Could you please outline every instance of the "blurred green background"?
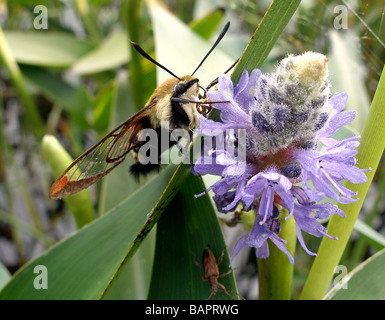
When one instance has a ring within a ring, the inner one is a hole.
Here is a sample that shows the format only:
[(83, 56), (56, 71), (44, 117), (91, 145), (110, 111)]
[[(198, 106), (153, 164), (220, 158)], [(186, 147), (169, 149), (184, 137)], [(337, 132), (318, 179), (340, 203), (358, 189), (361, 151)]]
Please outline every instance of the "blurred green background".
[[(54, 135), (74, 159), (116, 126), (142, 107), (156, 87), (170, 76), (134, 52), (128, 39), (138, 42), (150, 55), (179, 75), (189, 74), (193, 71), (227, 21), (231, 21), (231, 28), (221, 43), (196, 75), (205, 86), (222, 73), (241, 55), (269, 6), (271, 1), (259, 0), (234, 0), (109, 1), (105, 0), (51, 1), (30, 1), (26, 0), (10, 1), (0, 0), (0, 44), (2, 60), (0, 66), (1, 103), (0, 108), (0, 287), (21, 267), (92, 220), (104, 215), (153, 177), (138, 183), (128, 175), (129, 160), (100, 182), (74, 200), (56, 201), (47, 198), (52, 181), (66, 168), (54, 164), (65, 157), (56, 141), (49, 135), (42, 144), (44, 134)], [(289, 53), (296, 54), (311, 50), (327, 54), (333, 93), (345, 91), (349, 94), (348, 108), (357, 110), (358, 115), (349, 130), (357, 133), (361, 131), (385, 61), (384, 1), (347, 1), (305, 0), (299, 7), (262, 66), (264, 72), (273, 70), (275, 64)], [(385, 184), (384, 167), (381, 163), (360, 216), (363, 224), (358, 225), (346, 251), (344, 262), (350, 269), (385, 246), (384, 194)], [(138, 260), (129, 273), (141, 283), (123, 297), (142, 298), (147, 296), (154, 251), (155, 233), (151, 233), (137, 254)], [(240, 296), (252, 299), (256, 298), (256, 264), (251, 251), (244, 250), (238, 260), (237, 281)], [(297, 297), (313, 259), (302, 250), (296, 251), (293, 297)], [(231, 248), (243, 232), (242, 227), (232, 228), (223, 226), (226, 243)], [(319, 239), (305, 237), (309, 250), (317, 251)]]

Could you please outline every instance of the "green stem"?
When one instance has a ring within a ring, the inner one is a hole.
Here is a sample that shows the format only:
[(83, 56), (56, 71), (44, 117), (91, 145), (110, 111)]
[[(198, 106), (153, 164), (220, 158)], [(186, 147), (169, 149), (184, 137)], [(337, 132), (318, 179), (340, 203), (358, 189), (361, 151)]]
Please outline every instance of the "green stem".
[[(139, 109), (143, 107), (145, 103), (144, 99), (143, 72), (141, 64), (141, 56), (131, 44), (128, 40), (131, 59), (128, 72), (129, 72), (134, 100)], [(142, 0), (125, 0), (123, 8), (123, 20), (126, 25), (127, 31), (131, 40), (139, 44), (140, 44), (141, 26), (141, 16)]]
[(44, 133), (43, 132), (44, 127), (43, 122), (38, 112), (38, 109), (33, 99), (29, 94), (23, 77), (19, 67), (14, 58), (6, 40), (5, 36), (1, 27), (0, 28), (0, 61), (4, 66), (8, 72), (12, 82), (18, 91), (21, 99), (24, 105), (26, 115), (25, 120), (26, 125), (33, 130), (38, 139), (42, 137)]
[[(385, 189), (385, 167), (382, 165), (382, 169), (378, 175), (379, 177), (377, 181), (377, 196), (375, 200), (369, 213), (365, 219), (365, 223), (369, 226), (372, 226), (376, 217), (382, 212), (380, 207)], [(364, 237), (360, 237), (354, 245), (354, 249), (352, 251), (350, 255), (350, 269), (351, 269), (358, 265), (362, 260), (368, 247), (368, 240)]]
[(301, 295), (301, 299), (323, 299), (334, 273), (334, 269), (338, 264), (348, 241), (354, 225), (373, 178), (385, 146), (385, 72), (383, 70), (362, 134), (361, 143), (358, 149), (357, 160), (360, 168), (372, 168), (372, 171), (367, 172), (368, 182), (356, 185), (348, 182), (344, 185), (353, 191), (358, 192), (359, 197), (359, 201), (351, 204), (338, 206), (346, 213), (346, 219), (336, 215), (332, 216), (328, 226), (329, 234), (339, 239), (337, 240), (332, 240), (326, 237), (323, 238), (316, 258), (313, 264)]
[[(269, 252), (270, 250), (269, 258), (265, 259), (258, 259), (259, 281), (259, 288), (260, 300), (289, 300), (291, 297), (293, 271), (294, 265), (290, 263), (289, 257), (272, 243), (269, 240)], [(282, 222), (279, 236), (287, 242), (286, 246), (291, 255), (294, 256), (296, 241), (296, 231), (294, 218), (292, 217), (287, 220)]]
[(89, 6), (87, 0), (76, 0), (75, 3), (77, 11), (83, 22), (85, 28), (93, 43), (97, 44), (101, 42), (102, 36), (96, 22), (96, 18), (95, 15)]

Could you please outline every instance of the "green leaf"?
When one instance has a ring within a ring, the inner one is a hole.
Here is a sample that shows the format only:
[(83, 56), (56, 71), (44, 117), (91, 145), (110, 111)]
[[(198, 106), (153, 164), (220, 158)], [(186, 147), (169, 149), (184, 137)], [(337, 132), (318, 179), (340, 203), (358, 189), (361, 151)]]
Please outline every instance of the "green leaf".
[(82, 56), (90, 51), (94, 47), (88, 42), (77, 38), (66, 33), (52, 32), (32, 32), (28, 33), (19, 31), (6, 31), (4, 33), (13, 54), (17, 62), (26, 64), (49, 67), (60, 67), (64, 68), (70, 66)]
[(71, 98), (67, 107), (66, 110), (71, 116), (72, 121), (71, 125), (75, 125), (80, 127), (82, 129), (87, 130), (89, 127), (89, 122), (87, 118), (87, 111), (92, 109), (93, 105), (88, 90), (84, 87), (79, 87), (74, 93)]
[(42, 68), (33, 66), (25, 65), (20, 65), (20, 68), (25, 78), (38, 87), (41, 92), (45, 95), (47, 99), (64, 107), (64, 108), (68, 108), (72, 99), (76, 89), (61, 78), (60, 74), (56, 74), (52, 72)]
[(260, 68), (262, 64), (265, 60), (279, 37), (295, 12), (302, 0), (290, 0), (284, 1), (274, 0), (271, 4), (268, 10), (264, 16), (256, 31), (243, 54), (232, 75), (232, 79), (234, 83), (238, 82), (243, 71), (246, 70), (251, 71), (256, 68)]
[[(218, 260), (224, 248), (225, 244), (220, 226), (211, 202), (207, 195), (197, 198), (193, 196), (202, 192), (202, 184), (198, 177), (190, 175), (159, 222), (157, 227), (156, 250), (149, 299), (207, 299), (210, 295), (210, 284), (201, 280), (204, 275), (203, 270), (194, 264), (194, 254), (198, 263), (202, 264), (201, 257), (204, 249), (208, 244)], [(217, 280), (224, 286), (232, 298), (237, 298), (237, 290), (233, 274), (233, 273)], [(229, 257), (227, 250), (219, 267), (220, 275), (229, 271)], [(231, 299), (228, 295), (221, 291), (217, 294), (216, 299)]]
[[(137, 235), (130, 245), (130, 247), (110, 281), (100, 297), (103, 299), (109, 295), (109, 290), (115, 286), (114, 282), (122, 281), (122, 278), (125, 274), (125, 269), (131, 258), (143, 241), (143, 240), (152, 229), (158, 221), (160, 217), (177, 193), (184, 180), (190, 172), (190, 166), (180, 165), (171, 178), (170, 171), (174, 172), (175, 168), (175, 165), (170, 165), (165, 169), (161, 173), (148, 183), (141, 189), (141, 198), (133, 200), (136, 203), (131, 203), (131, 206), (136, 207), (132, 210), (136, 211), (137, 219), (134, 224), (141, 223), (144, 215), (142, 207), (146, 208), (152, 203), (151, 199), (157, 194), (163, 190), (157, 203), (152, 205), (151, 209), (147, 209), (145, 217), (147, 218), (145, 222), (142, 222), (142, 227), (136, 231)], [(168, 182), (167, 187), (156, 184), (163, 175), (164, 177), (168, 171)], [(133, 198), (137, 193), (136, 191), (129, 199)]]
[(0, 291), (1, 289), (11, 277), (11, 275), (6, 267), (0, 262)]
[(141, 244), (140, 247), (132, 258), (126, 263), (120, 267), (121, 269), (119, 278), (115, 281), (111, 282), (108, 289), (103, 296), (103, 300), (135, 300), (139, 299), (143, 300), (147, 297), (151, 279), (151, 274), (153, 266), (155, 244), (156, 226), (148, 235)]
[[(182, 166), (175, 172), (176, 165), (170, 165), (155, 178), (113, 209), (107, 214), (86, 226), (78, 232), (55, 246), (37, 258), (31, 261), (20, 269), (0, 293), (0, 299), (97, 299), (103, 297), (113, 281), (119, 279), (122, 268), (133, 254), (157, 221), (164, 210), (175, 195), (189, 170), (189, 166)], [(36, 275), (32, 271), (36, 265), (43, 265), (47, 267), (49, 280), (48, 285), (48, 290), (36, 290), (33, 286), (33, 281)]]
[(115, 81), (111, 81), (108, 85), (103, 88), (97, 95), (95, 99), (95, 107), (93, 115), (93, 127), (99, 131), (104, 130), (109, 127), (110, 119), (111, 107), (113, 99), (115, 85)]
[(104, 40), (102, 44), (79, 59), (72, 67), (73, 72), (80, 75), (96, 73), (108, 70), (114, 69), (126, 63), (129, 61), (128, 38), (126, 32), (120, 30), (112, 33)]
[(218, 8), (208, 13), (203, 17), (194, 20), (189, 23), (189, 27), (203, 38), (207, 40), (214, 34), (223, 18), (224, 14), (224, 9), (222, 8)]
[(385, 248), (362, 263), (342, 279), (340, 284), (335, 285), (325, 298), (329, 300), (385, 300)]

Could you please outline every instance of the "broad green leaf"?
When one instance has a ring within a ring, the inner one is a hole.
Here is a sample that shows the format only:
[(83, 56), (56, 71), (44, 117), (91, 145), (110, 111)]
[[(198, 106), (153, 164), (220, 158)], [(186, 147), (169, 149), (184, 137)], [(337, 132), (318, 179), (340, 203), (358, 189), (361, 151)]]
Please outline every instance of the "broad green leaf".
[(128, 37), (125, 31), (116, 31), (107, 37), (102, 44), (85, 55), (72, 66), (72, 71), (77, 74), (81, 75), (86, 74), (90, 74), (104, 71), (114, 69), (128, 62), (129, 60)]
[[(177, 75), (180, 76), (191, 74), (199, 64), (212, 45), (200, 37), (177, 18), (169, 12), (158, 5), (154, 4), (149, 6), (154, 32), (156, 55), (157, 61), (168, 68)], [(195, 75), (203, 86), (206, 86), (220, 74), (235, 62), (217, 48), (211, 54)], [(157, 78), (158, 85), (172, 76), (162, 70), (158, 69)]]
[[(189, 170), (188, 166), (181, 166), (175, 173), (176, 165), (170, 165), (152, 180), (113, 209), (107, 214), (91, 223), (76, 233), (21, 268), (7, 284), (0, 293), (0, 299), (97, 299), (105, 295), (112, 281), (118, 278), (123, 265), (129, 260), (143, 240), (155, 224), (164, 210), (175, 195)], [(49, 290), (36, 290), (33, 285), (33, 281), (36, 275), (32, 272), (36, 265), (43, 265), (47, 267), (49, 280)]]
[(33, 32), (29, 33), (18, 31), (7, 31), (4, 32), (12, 52), (17, 62), (32, 65), (51, 67), (69, 67), (81, 57), (90, 51), (93, 47), (88, 41), (78, 39), (74, 36), (65, 33), (53, 32)]
[(333, 300), (385, 300), (385, 249), (383, 249), (362, 263), (358, 266), (341, 280), (341, 283), (334, 283), (334, 287), (327, 295), (324, 299)]
[[(194, 264), (194, 254), (198, 263), (202, 265), (202, 252), (208, 244), (218, 260), (224, 248), (225, 244), (220, 226), (211, 202), (207, 195), (197, 198), (193, 196), (203, 191), (200, 179), (191, 174), (160, 220), (157, 227), (156, 249), (149, 299), (207, 299), (210, 295), (210, 284), (201, 280), (204, 275), (203, 269)], [(233, 299), (237, 299), (237, 290), (233, 273), (217, 280), (224, 285)], [(219, 267), (220, 275), (229, 271), (229, 257), (227, 250)], [(215, 298), (220, 299), (231, 299), (228, 295), (220, 291)]]
[[(189, 166), (180, 165), (171, 178), (166, 188), (163, 192), (159, 200), (149, 213), (146, 215), (147, 219), (140, 231), (133, 242), (121, 263), (103, 292), (100, 298), (104, 299), (104, 298), (109, 296), (109, 289), (113, 290), (115, 285), (114, 282), (121, 281), (121, 277), (125, 275), (126, 266), (129, 262), (129, 260), (141, 244), (143, 240), (156, 224), (161, 215), (175, 196), (177, 193), (180, 187), (190, 171)], [(150, 199), (155, 191), (157, 192), (163, 188), (161, 187), (155, 189), (151, 188), (151, 181), (143, 187), (142, 194), (142, 202), (135, 205), (147, 206)], [(170, 171), (170, 168), (175, 168), (175, 165), (170, 165), (159, 175), (162, 175), (164, 171)], [(160, 178), (158, 176), (152, 181), (156, 181)], [(151, 193), (151, 196), (148, 194)]]
[(141, 244), (140, 247), (132, 258), (121, 267), (121, 271), (118, 279), (117, 279), (110, 284), (107, 291), (103, 296), (103, 300), (142, 300), (147, 298), (149, 288), (151, 279), (151, 274), (153, 266), (155, 244), (156, 226), (148, 235)]
[(72, 99), (76, 89), (71, 85), (66, 82), (62, 79), (60, 74), (56, 74), (52, 72), (42, 68), (33, 66), (25, 65), (21, 65), (20, 68), (24, 76), (33, 84), (38, 87), (46, 98), (53, 102), (58, 104), (64, 108), (68, 108)]
[(210, 38), (217, 29), (224, 15), (224, 9), (222, 8), (218, 8), (208, 13), (203, 17), (194, 20), (189, 23), (189, 27), (203, 38), (207, 40), (210, 39)]

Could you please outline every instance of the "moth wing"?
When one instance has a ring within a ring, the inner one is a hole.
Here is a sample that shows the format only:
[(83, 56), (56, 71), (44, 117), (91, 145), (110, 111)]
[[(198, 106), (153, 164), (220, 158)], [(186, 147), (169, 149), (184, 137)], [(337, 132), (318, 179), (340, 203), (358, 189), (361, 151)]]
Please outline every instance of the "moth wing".
[(143, 128), (143, 123), (142, 119), (149, 113), (156, 103), (156, 99), (154, 99), (142, 109), (109, 133), (101, 140), (78, 157), (63, 173), (54, 183), (50, 191), (49, 195), (51, 199), (59, 199), (76, 193), (88, 187), (106, 175), (123, 161), (128, 152), (137, 146), (136, 141), (137, 136)]

